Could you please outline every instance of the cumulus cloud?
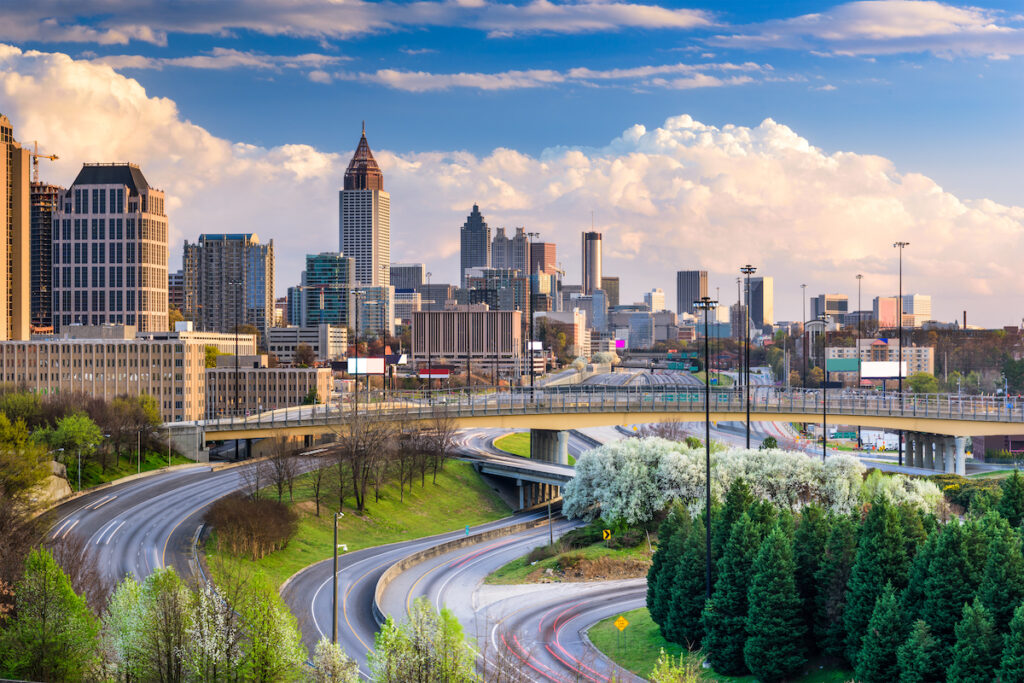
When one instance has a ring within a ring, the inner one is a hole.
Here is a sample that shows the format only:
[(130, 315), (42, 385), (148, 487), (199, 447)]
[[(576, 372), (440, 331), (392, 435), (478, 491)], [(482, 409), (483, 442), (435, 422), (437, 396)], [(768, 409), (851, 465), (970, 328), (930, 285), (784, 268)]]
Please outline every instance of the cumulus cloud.
[[(598, 148), (555, 147), (535, 156), (502, 147), (480, 156), (457, 150), (422, 153), (391, 152), (370, 126), (368, 133), (392, 196), (392, 253), (395, 260), (427, 261), (437, 280), (457, 281), (458, 229), (475, 200), (492, 226), (526, 225), (557, 245), (569, 283), (579, 280), (579, 232), (590, 227), (591, 210), (604, 237), (606, 272), (623, 278), (623, 300), (631, 302), (652, 286), (671, 292), (676, 269), (707, 268), (727, 299), (739, 265), (748, 262), (776, 278), (777, 317), (799, 317), (799, 284), (806, 281), (813, 291), (854, 291), (856, 273), (864, 273), (864, 297), (896, 291), (894, 240), (910, 241), (904, 263), (905, 290), (933, 294), (938, 317), (951, 318), (966, 307), (972, 320), (994, 324), (1004, 320), (1006, 297), (976, 297), (977, 293), (1021, 291), (1024, 277), (1017, 265), (1024, 256), (1024, 208), (956, 197), (922, 174), (899, 171), (884, 157), (846, 152), (826, 153), (783, 124), (769, 119), (754, 127), (709, 126), (682, 114), (651, 128), (637, 124)], [(305, 145), (258, 146), (219, 138), (187, 120), (171, 100), (149, 96), (139, 83), (104, 65), (0, 45), (0, 94), (20, 140), (38, 140), (62, 159), (46, 169), (47, 180), (70, 183), (82, 162), (128, 160), (139, 162), (151, 183), (168, 191), (174, 269), (180, 266), (180, 244), (203, 232), (254, 231), (276, 243), (279, 291), (298, 280), (304, 256), (337, 244), (336, 190), (358, 137), (358, 121), (353, 121), (351, 148), (328, 152)]]
[(180, 0), (171, 4), (162, 0), (87, 0), (37, 0), (6, 8), (0, 18), (0, 39), (13, 41), (90, 42), (105, 44), (124, 44), (134, 40), (166, 45), (168, 33), (224, 35), (234, 30), (247, 30), (266, 35), (329, 39), (426, 26), (453, 26), (483, 31), (494, 37), (534, 33), (580, 33), (616, 31), (627, 28), (660, 29), (687, 29), (711, 25), (710, 15), (703, 11), (624, 2), (553, 2), (549, 0), (531, 0), (525, 3), (505, 3), (482, 0), (419, 0), (408, 3), (390, 1), (274, 0)]
[(772, 48), (798, 49), (841, 55), (877, 55), (907, 53), (930, 53), (945, 57), (958, 56), (986, 56), (995, 59), (1024, 54), (1024, 30), (1021, 26), (1021, 17), (975, 7), (959, 7), (931, 0), (863, 0), (839, 5), (827, 11), (759, 24), (737, 33), (718, 35), (709, 41), (722, 46), (749, 49)]

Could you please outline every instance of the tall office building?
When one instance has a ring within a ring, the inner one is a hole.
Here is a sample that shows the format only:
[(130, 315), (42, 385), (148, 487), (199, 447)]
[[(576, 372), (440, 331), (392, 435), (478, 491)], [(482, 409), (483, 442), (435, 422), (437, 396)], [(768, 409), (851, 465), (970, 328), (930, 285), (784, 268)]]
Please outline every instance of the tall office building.
[(706, 270), (677, 271), (677, 303), (676, 310), (677, 314), (688, 313), (692, 315), (696, 314), (693, 303), (703, 297), (708, 296), (708, 274)]
[(504, 228), (497, 228), (492, 244), (491, 253), (491, 264), (494, 269), (517, 269), (524, 275), (528, 274), (530, 259), (530, 244), (524, 228), (519, 226), (512, 237), (507, 236)]
[[(465, 287), (466, 276), (466, 268), (491, 266), (491, 231), (479, 209), (478, 205), (474, 203), (472, 209), (460, 231), (460, 286)], [(392, 283), (398, 288), (398, 284)]]
[(582, 285), (584, 294), (591, 294), (594, 290), (601, 289), (602, 279), (602, 234), (597, 232), (583, 232), (582, 237)]
[(609, 308), (620, 306), (620, 278), (617, 276), (603, 276), (601, 279), (601, 288), (606, 293)]
[(238, 325), (252, 325), (258, 330), (264, 343), (274, 319), (274, 240), (262, 245), (256, 233), (240, 234), (202, 234), (194, 245), (186, 241), (184, 247), (184, 261), (185, 317), (193, 321), (201, 331), (233, 332)]
[(31, 306), (30, 323), (32, 330), (41, 332), (52, 331), (53, 321), (52, 263), (53, 224), (64, 188), (54, 185), (38, 182), (31, 182), (30, 266)]
[(301, 276), (301, 284), (288, 289), (288, 322), (299, 327), (313, 327), (326, 324), (342, 327), (354, 327), (354, 319), (351, 315), (351, 294), (354, 284), (355, 265), (353, 259), (337, 252), (324, 252), (306, 256), (306, 267)]
[(750, 278), (750, 314), (751, 324), (759, 329), (774, 323), (774, 279), (770, 276)]
[(85, 164), (69, 189), (65, 192), (53, 225), (53, 322), (57, 332), (72, 324), (104, 325), (115, 324), (134, 325), (139, 332), (167, 331), (168, 327), (168, 223), (164, 208), (164, 192), (151, 187), (137, 165), (124, 163), (108, 164)]
[(179, 270), (169, 274), (168, 281), (168, 303), (169, 309), (173, 308), (183, 313), (185, 304), (184, 271), (180, 268)]
[(557, 265), (557, 253), (556, 244), (552, 242), (534, 242), (530, 247), (530, 256), (529, 271), (531, 274), (540, 272), (549, 273), (554, 273), (558, 270)]
[(822, 294), (811, 298), (810, 303), (810, 319), (815, 319), (823, 314), (831, 318), (841, 316), (847, 313), (849, 305), (847, 296), (838, 294)]
[(29, 339), (30, 311), (30, 201), (30, 153), (14, 140), (12, 123), (5, 115), (0, 114), (0, 184), (2, 188), (4, 201), (0, 202), (0, 224), (3, 230), (3, 238), (0, 242), (0, 265), (3, 269), (0, 285), (3, 306), (0, 310), (0, 339), (11, 340)]
[(919, 327), (925, 322), (933, 319), (932, 308), (932, 301), (930, 295), (913, 294), (903, 295), (903, 313), (905, 321), (909, 315), (912, 327)]
[(339, 193), (339, 217), (340, 251), (355, 260), (355, 278), (357, 284), (373, 286), (388, 286), (390, 282), (390, 197), (383, 187), (383, 175), (372, 154), (366, 138), (364, 125), (361, 138), (345, 173), (343, 189)]
[(664, 291), (660, 288), (656, 288), (644, 294), (644, 302), (651, 313), (658, 312), (665, 310), (666, 299)]
[(394, 263), (390, 265), (390, 283), (396, 290), (405, 289), (417, 290), (423, 285), (425, 277), (425, 264), (421, 263), (416, 263), (398, 264)]

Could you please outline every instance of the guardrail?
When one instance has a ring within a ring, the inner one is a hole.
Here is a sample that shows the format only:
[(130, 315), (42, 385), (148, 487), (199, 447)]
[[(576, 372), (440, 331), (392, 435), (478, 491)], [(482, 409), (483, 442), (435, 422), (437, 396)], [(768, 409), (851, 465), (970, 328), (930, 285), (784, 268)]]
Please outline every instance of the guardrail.
[[(482, 416), (608, 412), (704, 412), (705, 393), (703, 389), (682, 389), (670, 386), (572, 386), (530, 389), (525, 387), (499, 391), (455, 390), (373, 393), (365, 401), (291, 407), (245, 417), (212, 419), (201, 423), (206, 432), (268, 429), (324, 425), (341, 425), (355, 418), (410, 421)], [(986, 396), (961, 396), (954, 394), (882, 394), (852, 390), (790, 389), (758, 386), (751, 388), (750, 411), (757, 414), (789, 414), (820, 415), (824, 409), (830, 415), (864, 415), (1024, 423), (1024, 400)], [(718, 413), (745, 413), (747, 406), (743, 388), (710, 390), (711, 411)]]

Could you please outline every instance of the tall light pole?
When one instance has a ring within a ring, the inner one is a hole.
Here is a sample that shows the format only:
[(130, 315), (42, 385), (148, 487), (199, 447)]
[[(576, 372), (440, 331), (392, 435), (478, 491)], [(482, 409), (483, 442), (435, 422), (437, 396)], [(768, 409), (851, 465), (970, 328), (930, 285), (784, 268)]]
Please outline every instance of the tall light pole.
[[(902, 294), (902, 257), (903, 249), (910, 244), (904, 240), (893, 243), (893, 247), (899, 249), (899, 290), (897, 311), (898, 319), (898, 353), (897, 358), (898, 380), (898, 391), (900, 395), (900, 406), (902, 412), (903, 404), (903, 375), (902, 370), (903, 348), (903, 337), (902, 314), (903, 305)], [(903, 463), (903, 430), (900, 429), (898, 443), (898, 463), (901, 467)]]
[(746, 419), (746, 448), (750, 448), (751, 423), (750, 420), (750, 306), (751, 300), (750, 277), (757, 269), (753, 266), (748, 264), (741, 267), (740, 270), (746, 277), (746, 299), (744, 316), (745, 338), (745, 374), (744, 381), (745, 389)]
[(345, 515), (340, 511), (334, 514), (334, 541), (333, 564), (333, 581), (332, 604), (332, 642), (336, 644), (338, 641), (338, 545), (338, 522), (339, 518)]
[(822, 404), (822, 419), (823, 441), (822, 458), (824, 464), (827, 453), (827, 399), (828, 377), (826, 350), (826, 330), (828, 317), (826, 313), (822, 312), (817, 318), (822, 324), (822, 359), (823, 365)]
[[(863, 278), (863, 274), (856, 274), (858, 288), (857, 309), (857, 318), (858, 332), (855, 355), (858, 362), (857, 385), (858, 391), (861, 387), (862, 378), (861, 369), (861, 354), (860, 347), (862, 335), (862, 316), (861, 293), (861, 287)], [(858, 426), (858, 449), (862, 448), (861, 426)]]
[(528, 275), (528, 298), (527, 302), (529, 319), (529, 336), (528, 344), (529, 352), (528, 356), (530, 365), (530, 379), (531, 393), (534, 387), (535, 378), (534, 347), (533, 341), (534, 333), (533, 325), (534, 321), (533, 313), (534, 309), (532, 296), (533, 290), (532, 284), (533, 280), (533, 274), (530, 265), (533, 239), (540, 234), (536, 232), (528, 232), (527, 235), (528, 240), (527, 245), (527, 259), (526, 268)]
[(710, 431), (710, 379), (709, 365), (710, 361), (709, 342), (709, 315), (717, 307), (717, 302), (705, 296), (694, 302), (694, 308), (704, 312), (704, 349), (705, 371), (705, 457), (706, 503), (705, 508), (706, 546), (705, 550), (706, 560), (706, 598), (711, 599), (711, 512)]

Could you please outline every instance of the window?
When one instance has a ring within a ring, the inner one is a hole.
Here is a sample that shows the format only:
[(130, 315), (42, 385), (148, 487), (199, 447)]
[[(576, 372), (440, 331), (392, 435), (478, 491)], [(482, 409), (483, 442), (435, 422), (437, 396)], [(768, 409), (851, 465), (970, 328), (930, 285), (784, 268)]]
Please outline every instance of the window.
[(62, 236), (64, 240), (71, 240), (71, 219), (63, 219), (62, 224)]

